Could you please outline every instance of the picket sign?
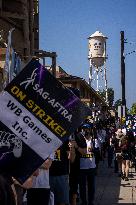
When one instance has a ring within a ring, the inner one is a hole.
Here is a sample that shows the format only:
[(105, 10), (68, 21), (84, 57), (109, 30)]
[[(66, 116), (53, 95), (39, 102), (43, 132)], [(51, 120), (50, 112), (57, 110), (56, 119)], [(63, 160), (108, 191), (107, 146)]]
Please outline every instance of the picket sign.
[(25, 67), (8, 85), (0, 96), (0, 171), (15, 177), (21, 184), (45, 161), (49, 155), (55, 151), (81, 124), (88, 115), (91, 115), (91, 110), (84, 104), (80, 100), (72, 91), (68, 89), (60, 82), (44, 67), (36, 60), (32, 59)]

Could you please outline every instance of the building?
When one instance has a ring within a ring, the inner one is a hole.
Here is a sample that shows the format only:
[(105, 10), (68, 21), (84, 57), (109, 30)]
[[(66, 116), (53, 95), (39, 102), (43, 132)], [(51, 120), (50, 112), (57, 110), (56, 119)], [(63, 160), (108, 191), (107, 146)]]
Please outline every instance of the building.
[(7, 42), (9, 30), (13, 28), (15, 28), (15, 29), (12, 36), (12, 43), (13, 47), (16, 51), (22, 58), (26, 58), (34, 54), (34, 50), (40, 49), (39, 48), (39, 0), (0, 0), (0, 31), (3, 31), (3, 37), (5, 42)]
[(71, 87), (76, 88), (80, 90), (80, 96), (82, 101), (90, 107), (94, 106), (98, 107), (99, 106), (107, 106), (107, 105), (103, 99), (97, 94), (95, 90), (91, 87), (90, 86), (84, 79), (76, 76), (74, 76), (70, 75), (65, 77), (63, 76), (59, 78), (58, 79), (67, 87)]
[(76, 76), (68, 75), (64, 76), (61, 74), (62, 75), (58, 78), (66, 87), (70, 87), (79, 89), (80, 93), (80, 97), (81, 101), (90, 107), (92, 111), (92, 113), (95, 117), (96, 114), (100, 116), (98, 117), (104, 119), (106, 118), (106, 114), (108, 110), (108, 105), (106, 103), (97, 93), (84, 79)]
[(3, 87), (3, 78), (4, 80), (3, 75), (3, 70), (5, 62), (5, 58), (6, 48), (6, 44), (1, 38), (0, 36), (0, 91), (2, 91)]

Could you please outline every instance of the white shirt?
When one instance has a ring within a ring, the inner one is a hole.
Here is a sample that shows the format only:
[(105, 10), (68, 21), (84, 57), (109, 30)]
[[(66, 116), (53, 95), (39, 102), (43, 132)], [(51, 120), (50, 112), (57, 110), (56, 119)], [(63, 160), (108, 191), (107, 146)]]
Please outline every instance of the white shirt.
[(101, 130), (103, 142), (105, 142), (106, 134), (106, 130), (103, 129)]
[[(33, 176), (33, 179), (32, 188), (48, 188), (49, 189), (50, 188), (49, 181), (49, 169), (47, 170), (43, 169), (39, 169), (39, 175), (37, 176)], [(23, 202), (27, 202), (27, 193), (25, 193), (23, 197)]]
[(103, 143), (103, 141), (101, 133), (97, 132), (97, 138), (98, 138), (100, 143)]
[(94, 140), (95, 144), (95, 148), (100, 148), (100, 146), (101, 148), (99, 139), (96, 139)]
[(125, 136), (126, 134), (126, 128), (123, 128), (122, 131)]
[(50, 188), (49, 181), (49, 170), (43, 169), (40, 168), (39, 171), (39, 175), (33, 178), (33, 183), (32, 188)]
[(92, 140), (91, 142), (91, 139), (87, 140), (86, 138), (87, 150), (87, 154), (83, 155), (82, 156), (80, 159), (80, 169), (86, 169), (95, 168), (96, 167), (94, 153), (93, 154), (91, 150), (93, 146)]

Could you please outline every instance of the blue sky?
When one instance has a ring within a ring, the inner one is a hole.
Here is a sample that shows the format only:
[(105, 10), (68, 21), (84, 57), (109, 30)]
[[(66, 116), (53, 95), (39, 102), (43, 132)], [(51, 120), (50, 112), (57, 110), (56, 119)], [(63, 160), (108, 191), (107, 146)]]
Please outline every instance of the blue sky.
[[(115, 100), (121, 98), (120, 68), (120, 31), (124, 31), (126, 40), (129, 42), (125, 45), (125, 54), (126, 54), (136, 49), (136, 0), (67, 0), (40, 0), (40, 49), (57, 52), (57, 64), (61, 66), (64, 70), (70, 74), (75, 75), (82, 77), (88, 81), (89, 62), (87, 58), (88, 54), (88, 40), (87, 38), (97, 30), (101, 31), (101, 32), (108, 37), (107, 44), (107, 49), (108, 59), (106, 64), (107, 68), (108, 87), (112, 87), (115, 92)], [(126, 96), (127, 106), (130, 107), (132, 103), (136, 102), (136, 91), (135, 87), (136, 77), (136, 53), (130, 54), (132, 55), (127, 55), (125, 59), (126, 69)]]

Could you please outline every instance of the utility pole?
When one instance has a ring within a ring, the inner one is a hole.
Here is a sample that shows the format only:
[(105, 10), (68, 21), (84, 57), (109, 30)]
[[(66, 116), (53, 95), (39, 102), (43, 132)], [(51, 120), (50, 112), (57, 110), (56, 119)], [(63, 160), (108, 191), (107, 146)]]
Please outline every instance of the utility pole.
[[(125, 117), (126, 115), (126, 105), (125, 90), (125, 62), (124, 49), (124, 45), (125, 41), (124, 36), (124, 31), (122, 31), (120, 32), (121, 38), (121, 78), (122, 92), (122, 100), (121, 113), (121, 117)], [(123, 116), (123, 110), (125, 110), (125, 116)]]

